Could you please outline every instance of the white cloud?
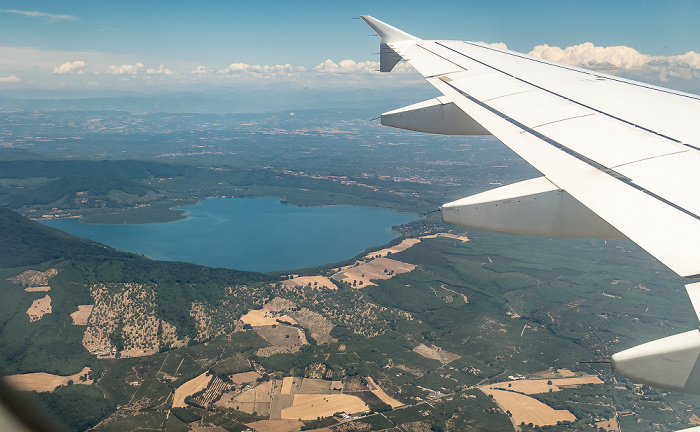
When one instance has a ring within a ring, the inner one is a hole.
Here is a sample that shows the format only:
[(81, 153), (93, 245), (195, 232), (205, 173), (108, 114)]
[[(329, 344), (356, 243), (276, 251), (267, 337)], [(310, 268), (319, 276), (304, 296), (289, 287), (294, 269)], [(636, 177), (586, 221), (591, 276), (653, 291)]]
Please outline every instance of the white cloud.
[(20, 77), (19, 79), (16, 75), (9, 75), (11, 76), (4, 77), (0, 77), (0, 82), (8, 82), (15, 83), (20, 81)]
[[(338, 63), (336, 63), (330, 59), (327, 60), (313, 68), (313, 72), (321, 74), (362, 74), (377, 73), (380, 66), (379, 62), (373, 61), (356, 62), (352, 60), (342, 60)], [(413, 68), (405, 62), (401, 62), (395, 66), (392, 72), (393, 73), (415, 72)]]
[(372, 61), (356, 62), (352, 60), (342, 60), (338, 63), (336, 63), (330, 59), (327, 60), (313, 68), (313, 72), (322, 73), (347, 74), (350, 73), (369, 73), (379, 69), (379, 63)]
[(126, 64), (119, 66), (109, 66), (105, 72), (107, 74), (112, 74), (116, 75), (127, 74), (133, 75), (137, 74), (144, 69), (144, 65), (140, 62), (132, 65)]
[(190, 72), (193, 74), (202, 75), (207, 74), (213, 72), (211, 69), (207, 69), (207, 68), (201, 65), (199, 65), (199, 66)]
[(227, 67), (216, 72), (226, 77), (240, 79), (293, 79), (297, 78), (302, 74), (307, 70), (302, 66), (294, 67), (290, 64), (278, 65), (251, 65), (243, 63), (232, 63)]
[(73, 21), (80, 20), (80, 18), (72, 15), (68, 15), (54, 14), (36, 11), (30, 11), (14, 9), (0, 9), (0, 13), (5, 13), (18, 14), (34, 18), (36, 17), (41, 18), (46, 18), (55, 21)]
[(666, 56), (653, 56), (640, 53), (633, 48), (623, 46), (601, 47), (588, 42), (582, 44), (568, 47), (564, 49), (545, 45), (536, 46), (529, 54), (550, 60), (611, 74), (627, 76), (646, 81), (667, 83), (671, 78), (687, 81), (700, 78), (700, 54), (692, 51), (682, 55)]
[(164, 65), (159, 65), (158, 69), (149, 68), (146, 71), (147, 74), (156, 74), (169, 75), (173, 75), (172, 71), (164, 67)]
[(86, 63), (83, 61), (77, 60), (79, 61), (66, 62), (58, 66), (53, 68), (53, 73), (58, 74), (66, 74), (71, 73), (75, 71), (79, 74), (81, 74), (84, 72), (78, 69), (85, 67)]

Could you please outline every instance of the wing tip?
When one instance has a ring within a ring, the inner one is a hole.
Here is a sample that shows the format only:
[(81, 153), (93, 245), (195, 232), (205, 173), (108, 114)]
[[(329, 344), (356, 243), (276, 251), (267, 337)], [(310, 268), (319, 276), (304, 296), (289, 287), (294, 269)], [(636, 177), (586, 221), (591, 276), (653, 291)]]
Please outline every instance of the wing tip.
[(387, 44), (407, 40), (418, 40), (420, 39), (381, 21), (369, 15), (361, 15), (360, 19), (366, 23), (380, 38), (381, 43)]

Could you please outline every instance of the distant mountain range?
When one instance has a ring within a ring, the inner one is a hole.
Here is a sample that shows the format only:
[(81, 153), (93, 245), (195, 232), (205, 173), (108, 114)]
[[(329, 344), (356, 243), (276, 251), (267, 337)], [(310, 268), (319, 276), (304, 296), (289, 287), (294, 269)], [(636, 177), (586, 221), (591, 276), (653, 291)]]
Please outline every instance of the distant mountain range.
[(190, 113), (247, 113), (320, 108), (361, 108), (386, 106), (393, 108), (423, 100), (434, 96), (434, 90), (423, 87), (397, 89), (393, 88), (340, 90), (316, 89), (311, 88), (293, 89), (240, 90), (143, 94), (145, 93), (109, 92), (36, 90), (32, 91), (3, 91), (0, 95), (0, 110), (117, 110), (142, 113), (156, 112)]

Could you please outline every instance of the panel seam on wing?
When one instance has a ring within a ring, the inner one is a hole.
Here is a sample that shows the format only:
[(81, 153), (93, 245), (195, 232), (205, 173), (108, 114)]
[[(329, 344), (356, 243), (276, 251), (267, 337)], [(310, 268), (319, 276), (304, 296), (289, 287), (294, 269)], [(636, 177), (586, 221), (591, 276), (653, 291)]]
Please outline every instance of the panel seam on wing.
[[(531, 135), (547, 143), (569, 155), (618, 180), (681, 212), (700, 221), (700, 216), (661, 196), (637, 184), (630, 178), (616, 171), (612, 168), (595, 161), (568, 147), (548, 137), (542, 133), (508, 116), (500, 111), (481, 101), (469, 95), (453, 85), (443, 80), (445, 84), (469, 100), (522, 130), (522, 131)], [(661, 157), (669, 154), (656, 156)]]
[[(606, 112), (572, 99), (528, 81), (508, 73), (502, 70), (474, 58), (455, 49), (445, 45), (439, 42), (435, 42), (437, 45), (454, 52), (471, 60), (505, 75), (550, 94), (590, 110), (604, 115), (624, 123), (664, 138), (676, 143), (681, 143), (681, 141), (661, 133), (634, 123)], [(442, 56), (433, 52), (433, 54), (442, 58), (446, 59)]]
[[(675, 95), (689, 99), (700, 100), (700, 97), (690, 94), (680, 92), (670, 91), (667, 89), (657, 87), (636, 82), (631, 82), (608, 75), (603, 76), (599, 73), (576, 67), (568, 67), (564, 65), (547, 61), (544, 59), (539, 59), (524, 55), (515, 52), (502, 50), (492, 47), (468, 41), (461, 42), (479, 48), (489, 50), (521, 59), (559, 68), (570, 71), (589, 75), (599, 79), (600, 78), (624, 84), (664, 93)], [(435, 43), (439, 45), (463, 55), (457, 51), (436, 41)]]
[(636, 163), (665, 157), (682, 153), (686, 153), (690, 151), (688, 150), (679, 150), (681, 151), (677, 151), (664, 154), (647, 157), (617, 165), (613, 166), (612, 168), (614, 169), (622, 167), (631, 165)]

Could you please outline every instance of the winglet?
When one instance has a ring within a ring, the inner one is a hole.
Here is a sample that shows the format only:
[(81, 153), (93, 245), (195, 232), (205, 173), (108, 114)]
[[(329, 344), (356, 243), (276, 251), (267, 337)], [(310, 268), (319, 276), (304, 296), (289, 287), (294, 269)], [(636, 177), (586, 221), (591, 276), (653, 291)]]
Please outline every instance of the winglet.
[(390, 72), (401, 59), (401, 56), (392, 48), (388, 45), (398, 42), (412, 40), (420, 40), (420, 39), (387, 24), (371, 16), (365, 15), (359, 17), (380, 37), (380, 72)]
[(365, 15), (359, 17), (380, 37), (380, 43), (388, 44), (405, 40), (418, 40), (420, 39), (411, 35), (385, 23), (371, 16)]

